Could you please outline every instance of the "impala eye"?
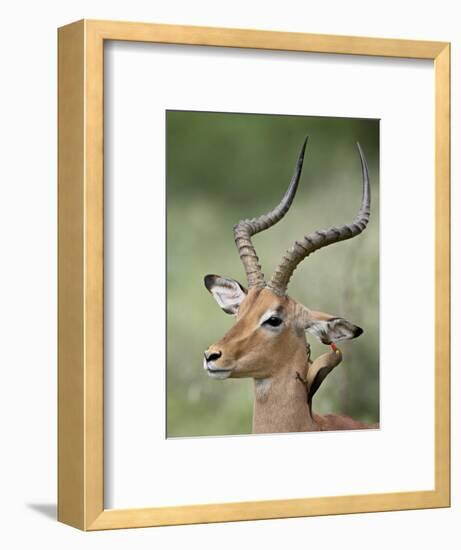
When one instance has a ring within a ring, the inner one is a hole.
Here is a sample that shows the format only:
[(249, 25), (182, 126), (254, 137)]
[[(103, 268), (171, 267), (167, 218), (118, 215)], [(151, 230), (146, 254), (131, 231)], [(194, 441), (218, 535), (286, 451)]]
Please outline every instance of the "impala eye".
[(264, 321), (263, 325), (268, 325), (272, 327), (277, 327), (281, 325), (283, 321), (282, 320), (280, 317), (273, 316)]

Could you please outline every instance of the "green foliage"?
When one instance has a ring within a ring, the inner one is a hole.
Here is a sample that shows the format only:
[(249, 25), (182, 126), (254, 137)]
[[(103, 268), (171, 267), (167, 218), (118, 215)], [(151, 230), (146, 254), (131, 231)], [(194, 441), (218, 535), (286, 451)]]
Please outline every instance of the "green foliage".
[[(286, 250), (296, 239), (313, 230), (352, 221), (357, 213), (361, 197), (361, 170), (355, 142), (360, 141), (368, 160), (372, 185), (372, 216), (367, 230), (357, 238), (331, 246), (312, 255), (296, 271), (289, 288), (289, 294), (309, 307), (342, 316), (364, 328), (364, 336), (341, 345), (344, 359), (324, 383), (315, 398), (314, 407), (317, 412), (335, 412), (374, 422), (379, 420), (379, 124), (377, 120), (167, 111), (167, 433), (169, 437), (251, 433), (253, 382), (249, 380), (216, 381), (208, 378), (202, 367), (203, 352), (211, 344), (220, 339), (234, 321), (221, 311), (203, 285), (203, 275), (213, 273), (234, 278), (246, 285), (244, 273), (233, 241), (232, 226), (241, 219), (258, 215), (272, 208), (285, 192), (292, 174), (299, 149), (305, 136), (310, 137), (298, 196), (286, 218), (268, 231), (253, 237), (265, 273), (269, 276)], [(314, 358), (327, 349), (310, 339)]]

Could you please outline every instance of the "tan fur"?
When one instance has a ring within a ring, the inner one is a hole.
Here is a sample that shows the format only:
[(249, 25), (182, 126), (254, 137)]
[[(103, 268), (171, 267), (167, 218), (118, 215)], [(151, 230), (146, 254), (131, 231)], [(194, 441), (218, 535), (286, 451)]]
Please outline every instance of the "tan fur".
[[(288, 296), (278, 296), (266, 288), (260, 289), (252, 288), (240, 304), (236, 322), (221, 340), (207, 350), (207, 355), (217, 352), (221, 354), (218, 360), (213, 360), (214, 367), (220, 369), (231, 369), (230, 378), (250, 377), (255, 379), (255, 395), (253, 419), (253, 433), (269, 433), (359, 429), (370, 427), (362, 423), (347, 417), (329, 414), (323, 416), (310, 413), (307, 398), (309, 372), (329, 365), (336, 366), (341, 360), (341, 354), (333, 351), (322, 355), (313, 363), (308, 359), (305, 331), (306, 319), (328, 320), (334, 317), (323, 313), (309, 310)], [(271, 310), (279, 312), (284, 321), (280, 330), (263, 329), (260, 325), (261, 318)]]
[(234, 238), (247, 278), (249, 289), (248, 295), (240, 283), (211, 274), (204, 277), (204, 284), (227, 314), (237, 314), (237, 322), (221, 340), (205, 352), (204, 367), (210, 376), (216, 379), (251, 377), (255, 379), (255, 399), (253, 431), (260, 432), (303, 431), (331, 429), (353, 429), (361, 424), (350, 419), (328, 415), (322, 417), (311, 414), (312, 397), (328, 374), (341, 361), (341, 356), (334, 352), (321, 357), (321, 361), (311, 364), (306, 349), (305, 330), (327, 345), (360, 336), (362, 329), (343, 318), (308, 309), (287, 296), (286, 291), (293, 272), (300, 263), (316, 250), (359, 235), (367, 226), (370, 215), (370, 184), (366, 159), (361, 146), (357, 143), (362, 170), (362, 200), (359, 212), (352, 223), (315, 231), (298, 240), (284, 255), (269, 282), (265, 282), (258, 256), (252, 241), (253, 236), (272, 227), (286, 215), (295, 197), (301, 175), (308, 138), (306, 137), (301, 147), (290, 184), (280, 203), (270, 211), (255, 218), (241, 220), (234, 227)]

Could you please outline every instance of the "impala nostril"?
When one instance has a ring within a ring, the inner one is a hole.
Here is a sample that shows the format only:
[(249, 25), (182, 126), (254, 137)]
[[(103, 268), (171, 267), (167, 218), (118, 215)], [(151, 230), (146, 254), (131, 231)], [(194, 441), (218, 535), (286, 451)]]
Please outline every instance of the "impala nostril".
[(221, 351), (216, 351), (218, 352), (214, 352), (208, 353), (210, 354), (205, 353), (205, 357), (207, 361), (207, 362), (214, 361), (218, 360), (222, 355)]

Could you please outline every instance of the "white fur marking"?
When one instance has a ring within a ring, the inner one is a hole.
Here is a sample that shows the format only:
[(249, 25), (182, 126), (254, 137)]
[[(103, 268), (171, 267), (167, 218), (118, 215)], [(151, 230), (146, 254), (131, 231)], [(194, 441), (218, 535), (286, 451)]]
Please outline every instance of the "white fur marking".
[(267, 310), (261, 317), (259, 323), (261, 325), (266, 321), (273, 316), (277, 316), (279, 314), (274, 310)]
[(259, 401), (263, 401), (267, 400), (269, 392), (271, 385), (271, 380), (268, 378), (263, 378), (261, 379), (255, 379), (255, 388), (256, 396)]

